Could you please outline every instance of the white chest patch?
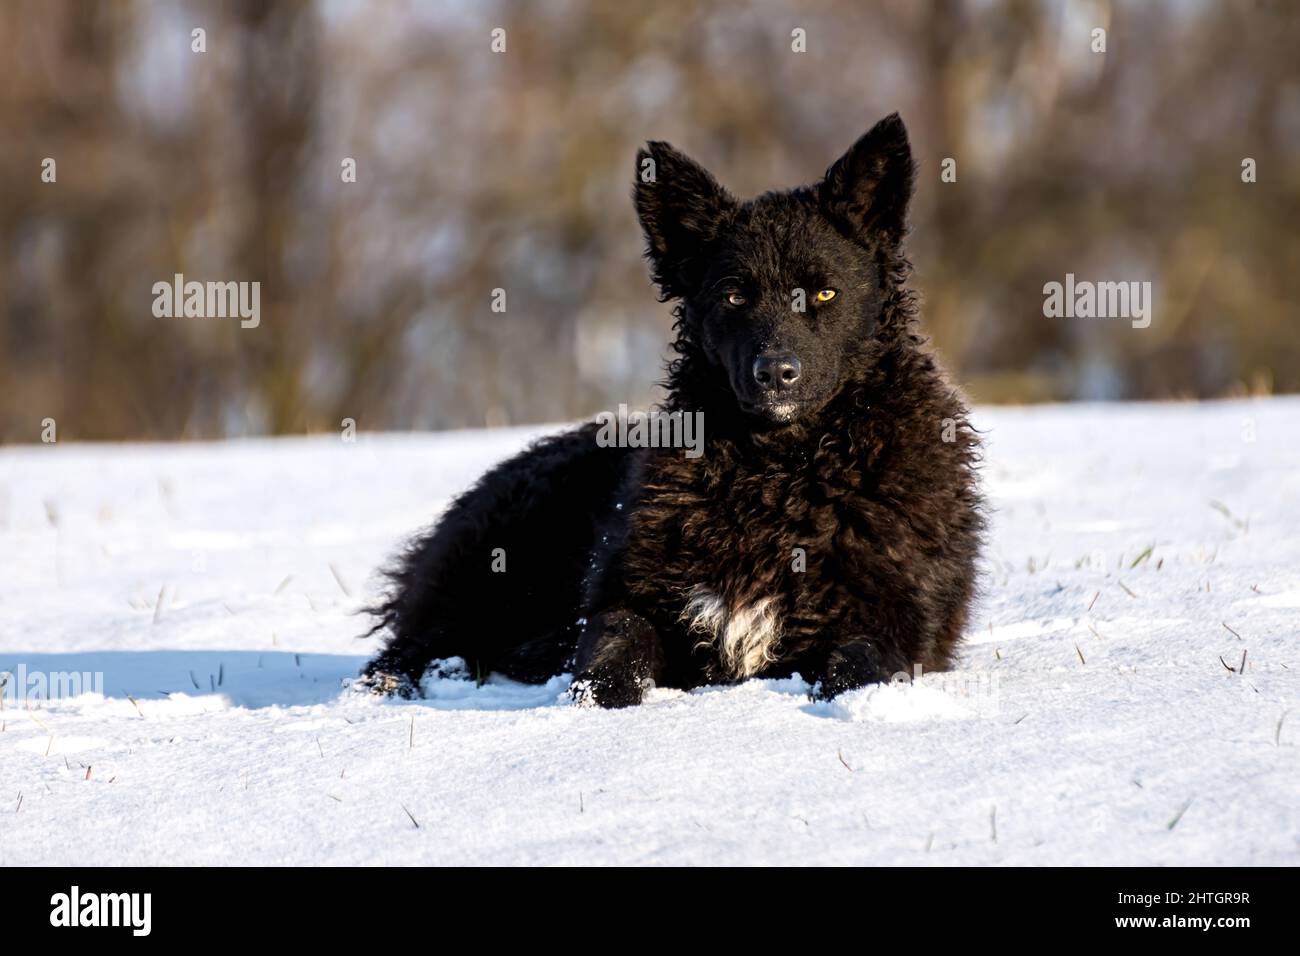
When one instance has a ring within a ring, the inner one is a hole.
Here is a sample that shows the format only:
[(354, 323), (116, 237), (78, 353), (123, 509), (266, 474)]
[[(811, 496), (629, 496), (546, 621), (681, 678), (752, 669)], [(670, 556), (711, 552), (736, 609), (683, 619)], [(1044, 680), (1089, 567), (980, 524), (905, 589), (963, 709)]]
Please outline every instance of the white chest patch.
[(716, 646), (724, 666), (730, 673), (739, 678), (751, 676), (776, 659), (775, 650), (780, 638), (781, 626), (774, 598), (763, 598), (751, 603), (729, 608), (720, 596), (705, 587), (697, 586), (691, 590), (681, 618), (689, 623), (689, 631), (705, 635), (702, 644)]

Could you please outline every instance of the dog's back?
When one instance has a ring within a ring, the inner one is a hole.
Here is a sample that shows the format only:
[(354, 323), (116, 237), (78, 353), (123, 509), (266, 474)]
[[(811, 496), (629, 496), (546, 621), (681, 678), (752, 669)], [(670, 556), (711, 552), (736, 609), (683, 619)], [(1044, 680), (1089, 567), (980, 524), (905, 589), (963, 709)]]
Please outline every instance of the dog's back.
[(386, 648), (367, 666), (367, 673), (383, 690), (411, 693), (431, 661), (454, 657), (464, 658), (471, 676), (481, 678), (494, 671), (523, 682), (542, 682), (565, 670), (572, 657), (578, 629), (576, 613), (600, 522), (611, 506), (623, 472), (626, 450), (597, 445), (594, 426), (588, 425), (546, 438), (487, 472), (474, 486), (456, 499), (433, 527), (412, 541), (389, 572), (389, 597), (373, 610), (378, 620), (374, 630), (386, 632)]

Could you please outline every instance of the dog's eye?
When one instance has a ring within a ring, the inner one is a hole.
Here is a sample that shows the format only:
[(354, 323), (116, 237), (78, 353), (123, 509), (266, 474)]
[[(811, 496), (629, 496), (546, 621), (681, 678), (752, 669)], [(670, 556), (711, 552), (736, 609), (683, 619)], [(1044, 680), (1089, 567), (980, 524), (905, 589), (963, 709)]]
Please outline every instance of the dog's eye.
[(724, 301), (729, 305), (735, 307), (745, 306), (747, 300), (743, 294), (735, 290), (731, 290), (724, 294)]
[(829, 302), (837, 296), (837, 290), (830, 288), (819, 290), (816, 295), (816, 301), (822, 303)]

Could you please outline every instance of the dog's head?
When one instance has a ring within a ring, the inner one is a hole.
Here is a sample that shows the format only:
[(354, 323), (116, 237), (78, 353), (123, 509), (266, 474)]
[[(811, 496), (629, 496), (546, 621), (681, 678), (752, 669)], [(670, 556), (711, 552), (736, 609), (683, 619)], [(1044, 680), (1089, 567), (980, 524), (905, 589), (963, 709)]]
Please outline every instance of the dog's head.
[(876, 328), (886, 301), (889, 267), (902, 241), (915, 172), (905, 126), (895, 113), (879, 122), (833, 164), (818, 184), (737, 202), (706, 170), (665, 142), (653, 142), (639, 152), (634, 199), (647, 242), (647, 256), (664, 299), (679, 299), (686, 337), (718, 375), (724, 375), (741, 410), (771, 424), (786, 424), (817, 411), (839, 391)]

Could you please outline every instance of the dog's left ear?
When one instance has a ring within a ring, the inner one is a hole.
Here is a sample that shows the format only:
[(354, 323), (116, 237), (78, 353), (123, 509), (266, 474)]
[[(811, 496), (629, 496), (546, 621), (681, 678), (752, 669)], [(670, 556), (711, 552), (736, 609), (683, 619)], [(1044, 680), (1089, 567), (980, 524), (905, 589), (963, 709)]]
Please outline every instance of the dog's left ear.
[(893, 246), (901, 242), (905, 231), (908, 205), (913, 191), (915, 170), (906, 129), (898, 113), (893, 113), (878, 122), (829, 168), (823, 180), (817, 187), (819, 199), (826, 214), (853, 238), (864, 243), (873, 238), (882, 238)]

